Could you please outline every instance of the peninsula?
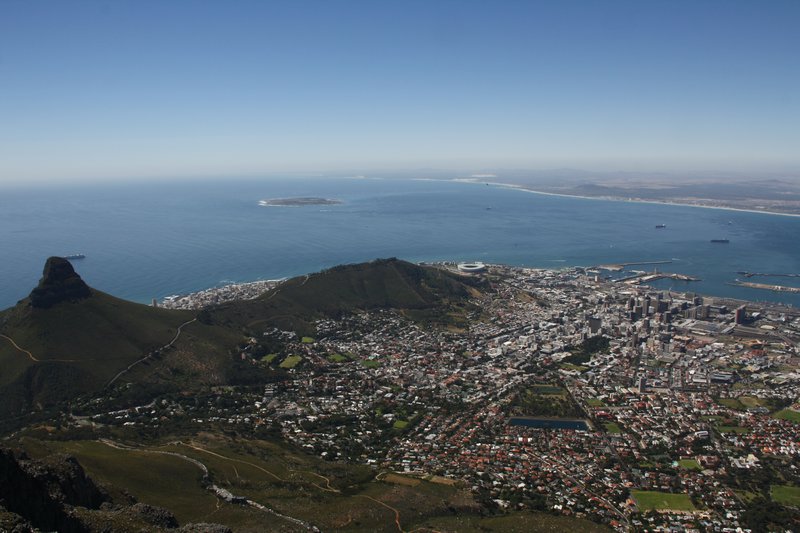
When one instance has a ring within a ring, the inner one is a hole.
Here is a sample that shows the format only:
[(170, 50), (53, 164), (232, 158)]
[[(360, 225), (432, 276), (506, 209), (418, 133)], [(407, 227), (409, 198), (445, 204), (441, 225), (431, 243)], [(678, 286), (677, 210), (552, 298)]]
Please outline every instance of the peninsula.
[(745, 211), (797, 216), (800, 215), (800, 188), (795, 180), (754, 180), (747, 182), (739, 182), (692, 180), (675, 182), (675, 180), (619, 179), (600, 178), (569, 183), (545, 183), (523, 182), (510, 184), (526, 190), (539, 193), (623, 201), (648, 202)]

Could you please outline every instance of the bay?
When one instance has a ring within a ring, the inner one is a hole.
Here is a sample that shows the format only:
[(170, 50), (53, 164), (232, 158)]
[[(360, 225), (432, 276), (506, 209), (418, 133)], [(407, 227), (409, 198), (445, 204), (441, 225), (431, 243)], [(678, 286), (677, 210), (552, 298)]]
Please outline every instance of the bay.
[[(800, 295), (730, 286), (739, 271), (800, 274), (800, 218), (726, 210), (550, 196), (481, 183), (326, 177), (266, 179), (125, 184), (2, 190), (0, 194), (0, 276), (0, 308), (11, 306), (35, 287), (47, 256), (81, 253), (87, 257), (73, 263), (88, 284), (120, 297), (143, 302), (229, 283), (298, 275), (340, 264), (393, 256), (412, 261), (478, 261), (547, 268), (627, 262), (672, 260), (659, 269), (699, 277), (701, 282), (660, 281), (659, 288), (754, 300), (800, 304)], [(262, 207), (258, 200), (290, 197), (321, 197), (341, 200), (342, 204), (295, 207)], [(752, 278), (757, 282), (799, 285), (797, 278)], [(712, 244), (710, 239), (729, 239), (729, 244)]]

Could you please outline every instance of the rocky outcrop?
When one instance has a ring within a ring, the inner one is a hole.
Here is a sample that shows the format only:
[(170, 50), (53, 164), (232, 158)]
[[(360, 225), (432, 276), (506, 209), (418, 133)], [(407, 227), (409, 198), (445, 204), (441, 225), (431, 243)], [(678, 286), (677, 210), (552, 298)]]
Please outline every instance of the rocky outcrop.
[(124, 504), (116, 503), (88, 477), (76, 459), (68, 455), (53, 455), (40, 460), (33, 460), (23, 452), (0, 448), (0, 532), (19, 533), (32, 533), (36, 531), (56, 531), (60, 533), (133, 532), (232, 533), (227, 526), (216, 524), (188, 524), (179, 529), (179, 524), (173, 513), (166, 509), (143, 503), (136, 503), (134, 498), (127, 499)]
[(136, 515), (145, 520), (148, 524), (162, 528), (176, 528), (179, 524), (174, 515), (169, 511), (163, 508), (141, 503), (137, 503), (129, 508), (131, 513)]
[(4, 533), (33, 533), (34, 531), (33, 526), (26, 520), (17, 514), (9, 512), (0, 505), (0, 530)]
[(63, 258), (57, 257), (49, 257), (46, 262), (42, 277), (37, 287), (29, 295), (31, 306), (38, 308), (48, 308), (65, 301), (75, 301), (91, 297), (91, 289), (74, 270), (70, 262)]
[(10, 450), (0, 448), (0, 506), (30, 522), (33, 527), (44, 530), (55, 530), (66, 533), (80, 533), (86, 530), (82, 522), (71, 513), (70, 506), (78, 506), (95, 509), (107, 498), (85, 473), (79, 463), (71, 456), (54, 456), (46, 461), (33, 461), (23, 454), (16, 454)]

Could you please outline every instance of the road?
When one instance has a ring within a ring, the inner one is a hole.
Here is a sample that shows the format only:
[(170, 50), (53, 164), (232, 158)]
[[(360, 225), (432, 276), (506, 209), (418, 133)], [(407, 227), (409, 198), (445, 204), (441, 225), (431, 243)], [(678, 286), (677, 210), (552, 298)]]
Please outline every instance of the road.
[(173, 346), (180, 336), (184, 327), (198, 320), (195, 318), (180, 325), (174, 337), (170, 342), (158, 349), (152, 351), (142, 358), (132, 363), (127, 367), (121, 371), (110, 380), (106, 386), (106, 388), (110, 387), (116, 380), (129, 371), (136, 365), (149, 359), (155, 355)]

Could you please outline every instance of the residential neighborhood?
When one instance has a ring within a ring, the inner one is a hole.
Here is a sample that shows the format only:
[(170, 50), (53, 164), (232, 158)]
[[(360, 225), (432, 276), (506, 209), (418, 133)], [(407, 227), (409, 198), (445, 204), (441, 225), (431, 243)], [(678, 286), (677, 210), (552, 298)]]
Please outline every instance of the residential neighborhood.
[[(796, 509), (800, 474), (800, 312), (794, 308), (744, 302), (655, 289), (602, 278), (595, 269), (542, 270), (491, 265), (482, 273), (487, 289), (473, 301), (464, 320), (434, 327), (393, 310), (375, 310), (317, 321), (314, 338), (268, 326), (241, 348), (240, 358), (275, 370), (277, 379), (260, 388), (219, 387), (203, 397), (172, 397), (138, 408), (93, 414), (90, 423), (152, 428), (179, 423), (199, 429), (214, 423), (245, 434), (280, 436), (304, 450), (325, 459), (371, 465), (377, 470), (466, 484), (483, 503), (499, 510), (528, 508), (590, 519), (622, 531), (746, 531), (745, 517), (765, 495)], [(179, 299), (187, 306), (197, 305), (190, 296)]]

